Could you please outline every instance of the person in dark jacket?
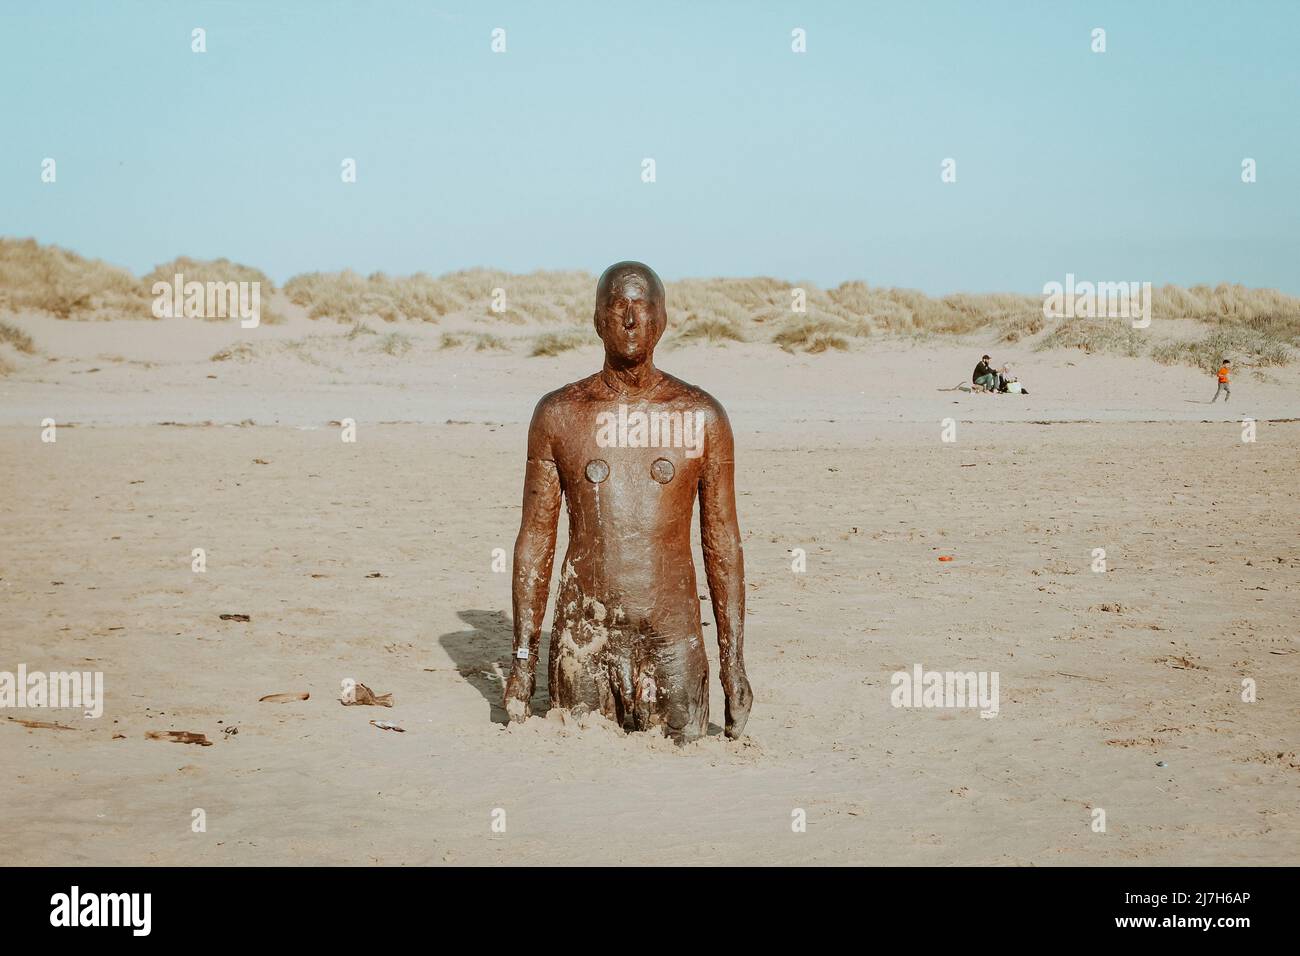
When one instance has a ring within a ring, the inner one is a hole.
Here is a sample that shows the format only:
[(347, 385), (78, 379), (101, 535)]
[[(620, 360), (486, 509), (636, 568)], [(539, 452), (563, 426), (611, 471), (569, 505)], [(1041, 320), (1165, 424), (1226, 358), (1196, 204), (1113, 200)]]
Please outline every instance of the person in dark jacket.
[(999, 388), (999, 375), (990, 365), (990, 355), (984, 355), (972, 373), (972, 384), (985, 387), (990, 392), (997, 392)]

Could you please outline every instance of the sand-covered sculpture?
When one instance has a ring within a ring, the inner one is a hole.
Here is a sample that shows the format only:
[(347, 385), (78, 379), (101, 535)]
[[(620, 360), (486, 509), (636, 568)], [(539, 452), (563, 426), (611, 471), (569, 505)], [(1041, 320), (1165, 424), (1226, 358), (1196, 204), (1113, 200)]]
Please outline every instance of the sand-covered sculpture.
[(550, 705), (600, 713), (629, 730), (658, 730), (682, 742), (706, 735), (709, 724), (708, 670), (691, 542), (692, 515), (698, 493), (704, 565), (717, 630), (727, 737), (742, 735), (753, 701), (743, 662), (744, 566), (735, 506), (732, 432), (723, 407), (707, 393), (654, 367), (653, 352), (667, 325), (663, 285), (653, 270), (639, 262), (619, 262), (605, 271), (598, 283), (593, 323), (607, 353), (601, 371), (542, 397), (529, 428), (521, 528), (515, 545), (513, 575), (514, 657), (505, 692), (506, 713), (512, 722), (528, 717), (556, 544), (557, 524), (562, 499), (569, 510), (569, 542), (562, 564), (548, 663)]

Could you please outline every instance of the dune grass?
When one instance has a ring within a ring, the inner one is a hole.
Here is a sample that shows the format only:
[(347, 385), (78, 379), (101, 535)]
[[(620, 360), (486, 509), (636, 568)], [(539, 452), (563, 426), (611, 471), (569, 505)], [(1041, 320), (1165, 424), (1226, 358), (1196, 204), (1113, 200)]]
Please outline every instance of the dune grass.
[(414, 341), (411, 336), (404, 333), (395, 331), (382, 336), (374, 346), (374, 350), (391, 356), (398, 357), (407, 353), (414, 346)]
[(256, 356), (256, 350), (250, 342), (240, 342), (214, 353), (209, 360), (214, 362), (229, 361), (248, 362)]
[(684, 343), (702, 341), (712, 344), (722, 344), (733, 341), (745, 341), (742, 321), (712, 317), (700, 318), (691, 313), (675, 330), (673, 341)]
[(832, 320), (803, 317), (788, 323), (773, 335), (770, 340), (786, 351), (792, 352), (800, 351), (815, 354), (831, 350), (846, 351), (849, 347), (849, 341), (845, 332), (847, 323)]
[(21, 353), (34, 354), (35, 350), (34, 342), (24, 331), (9, 323), (0, 320), (0, 342), (11, 346)]
[(129, 271), (49, 245), (40, 245), (33, 240), (0, 238), (0, 310), (41, 312), (69, 320), (154, 319), (152, 286), (157, 280), (171, 283), (176, 272), (184, 275), (186, 281), (214, 282), (260, 281), (260, 321), (270, 324), (283, 320), (267, 301), (276, 287), (262, 271), (224, 259), (202, 260), (182, 257), (157, 266), (146, 275), (136, 278)]
[(44, 312), (64, 319), (94, 319), (127, 317), (150, 318), (150, 299), (143, 284), (127, 271), (96, 260), (87, 259), (56, 246), (43, 246), (30, 239), (0, 238), (0, 310)]
[(183, 275), (184, 281), (215, 282), (260, 282), (262, 296), (266, 296), (275, 291), (275, 283), (261, 270), (223, 258), (212, 260), (200, 260), (182, 256), (157, 266), (141, 278), (141, 282), (148, 289), (157, 281), (172, 283), (176, 274)]
[[(1032, 338), (1034, 349), (1066, 348), (1126, 355), (1148, 355), (1160, 362), (1204, 365), (1218, 351), (1261, 367), (1290, 363), (1300, 345), (1300, 297), (1233, 284), (1158, 287), (1152, 290), (1153, 319), (1194, 319), (1210, 327), (1200, 339), (1152, 345), (1153, 337), (1120, 320), (1044, 319), (1041, 296), (1005, 293), (928, 296), (918, 291), (847, 282), (830, 289), (768, 277), (692, 278), (667, 283), (668, 342), (721, 348), (733, 343), (769, 343), (788, 351), (810, 353), (860, 348), (872, 337), (978, 336), (1008, 344)], [(531, 356), (554, 355), (596, 341), (591, 326), (595, 276), (578, 271), (518, 274), (472, 268), (439, 276), (310, 272), (291, 278), (282, 293), (311, 318), (351, 323), (350, 338), (378, 333), (366, 323), (439, 322), (451, 315), (456, 323), (441, 339), (441, 349), (509, 350), (511, 340), (520, 339)], [(122, 269), (30, 240), (0, 239), (0, 311), (34, 310), (69, 319), (151, 318), (151, 284), (182, 272), (189, 281), (261, 281), (263, 322), (280, 320), (267, 300), (276, 287), (261, 270), (225, 260), (178, 258), (137, 279)], [(410, 348), (400, 338), (385, 338), (379, 349), (395, 356)]]
[(1141, 330), (1133, 328), (1130, 319), (1077, 319), (1053, 320), (1048, 333), (1035, 345), (1035, 351), (1044, 351), (1056, 348), (1076, 348), (1088, 353), (1108, 353), (1136, 357), (1144, 353), (1149, 343), (1149, 338)]
[[(262, 270), (223, 258), (212, 260), (202, 260), (182, 256), (157, 266), (139, 280), (152, 301), (152, 290), (156, 281), (172, 284), (177, 274), (183, 275), (183, 282), (220, 283), (240, 282), (259, 283), (259, 322), (269, 324), (277, 324), (284, 321), (284, 317), (271, 305), (270, 298), (276, 289), (274, 282)], [(204, 316), (206, 321), (229, 321), (229, 316)]]
[(566, 351), (594, 342), (594, 336), (577, 330), (569, 330), (562, 332), (546, 332), (534, 338), (529, 351), (530, 356), (537, 357), (545, 357), (554, 356)]
[[(27, 334), (17, 327), (4, 321), (0, 321), (0, 346), (10, 347), (19, 353), (28, 354), (34, 354), (36, 350), (34, 342)], [(16, 371), (17, 367), (7, 359), (3, 351), (0, 351), (0, 378)]]
[(349, 331), (343, 335), (349, 341), (353, 341), (362, 336), (369, 335), (378, 335), (378, 332), (362, 321), (354, 321)]
[(380, 272), (365, 277), (348, 270), (335, 273), (309, 273), (293, 277), (285, 284), (284, 291), (291, 301), (305, 308), (311, 318), (330, 318), (342, 321), (372, 316), (386, 322), (409, 321), (435, 322), (449, 312), (462, 310), (467, 304), (439, 281), (422, 273), (396, 280)]
[(1217, 328), (1199, 340), (1164, 343), (1152, 349), (1151, 358), (1164, 365), (1181, 364), (1190, 365), (1208, 372), (1216, 371), (1225, 357), (1231, 359), (1237, 364), (1258, 367), (1279, 367), (1289, 365), (1294, 360), (1294, 353), (1288, 344), (1259, 331), (1244, 327)]
[(510, 346), (506, 341), (497, 336), (489, 334), (475, 334), (475, 351), (510, 351)]
[(475, 351), (511, 351), (510, 346), (507, 341), (495, 335), (488, 333), (444, 333), (441, 337), (439, 348), (444, 350), (468, 347), (472, 343)]

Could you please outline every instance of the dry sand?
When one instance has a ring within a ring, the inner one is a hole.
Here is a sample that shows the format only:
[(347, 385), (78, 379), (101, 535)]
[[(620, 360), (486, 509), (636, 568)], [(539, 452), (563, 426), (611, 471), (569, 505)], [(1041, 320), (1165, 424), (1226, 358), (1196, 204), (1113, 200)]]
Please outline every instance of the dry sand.
[[(1297, 539), (1300, 375), (1292, 369), (1236, 374), (1232, 408), (1207, 405), (1214, 380), (1196, 371), (1125, 359), (941, 341), (881, 344), (850, 353), (795, 357), (765, 346), (662, 348), (660, 366), (708, 389), (727, 406), (738, 440), (737, 486), (748, 577), (747, 662), (757, 701), (745, 741), (712, 736), (688, 747), (554, 714), (505, 729), (498, 674), (510, 657), (509, 574), (491, 571), (493, 548), (511, 549), (517, 528), (526, 420), (540, 394), (599, 367), (595, 347), (546, 358), (436, 349), (437, 329), (404, 327), (412, 349), (392, 356), (332, 325), (296, 321), (252, 331), (200, 321), (69, 323), (30, 315), (10, 317), (42, 350), (0, 380), (0, 670), (103, 670), (107, 701), (102, 719), (40, 709), (6, 715), (64, 723), (71, 731), (0, 722), (0, 758), (10, 779), (0, 829), (8, 864), (550, 863), (1277, 864), (1297, 862), (1300, 543)], [(891, 707), (890, 673), (920, 662), (926, 669), (999, 672), (1001, 713)], [(1018, 367), (1031, 396), (971, 396), (937, 390), (965, 378), (983, 350)], [(340, 706), (340, 682), (349, 677), (396, 698), (394, 708)], [(209, 748), (146, 738), (164, 729), (206, 733)], [(331, 420), (356, 419), (357, 443), (344, 444)], [(1242, 443), (1241, 415), (1258, 418), (1258, 441)], [(45, 417), (63, 424), (53, 445), (39, 441)], [(259, 703), (266, 694), (300, 691), (308, 701)], [(942, 418), (957, 419), (957, 442), (940, 442)], [(191, 549), (206, 548), (208, 572), (191, 572)], [(249, 355), (210, 361), (243, 338)], [(807, 573), (791, 572), (793, 548), (806, 549)], [(713, 724), (723, 715), (714, 654)], [(1092, 572), (1093, 548), (1107, 549), (1107, 572)], [(1243, 678), (1257, 682), (1258, 701), (1241, 701)], [(1107, 832), (1092, 832), (1093, 808), (1105, 809)], [(191, 832), (193, 809), (206, 811), (206, 833)], [(794, 809), (806, 810), (807, 832), (791, 832)], [(491, 830), (495, 809), (505, 810), (506, 833)]]

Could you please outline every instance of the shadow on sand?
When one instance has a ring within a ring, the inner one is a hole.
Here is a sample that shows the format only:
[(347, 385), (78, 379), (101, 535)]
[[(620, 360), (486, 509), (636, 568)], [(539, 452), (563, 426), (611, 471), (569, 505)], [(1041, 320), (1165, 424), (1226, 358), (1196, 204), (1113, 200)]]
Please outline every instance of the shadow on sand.
[[(494, 678), (494, 665), (499, 665), (503, 676), (509, 673), (512, 659), (513, 630), (510, 618), (503, 611), (471, 610), (458, 611), (458, 616), (469, 628), (444, 634), (438, 639), (463, 678), (478, 690), (490, 707), (490, 718), (494, 723), (506, 724), (506, 713), (503, 706), (504, 684)], [(532, 714), (544, 716), (548, 708), (549, 694), (546, 669), (546, 649), (545, 640), (537, 667), (537, 681), (532, 702)]]
[[(439, 639), (461, 676), (481, 694), (490, 707), (490, 720), (504, 725), (508, 720), (503, 705), (504, 684), (494, 678), (494, 666), (499, 664), (502, 674), (508, 674), (511, 665), (513, 645), (513, 628), (509, 618), (503, 611), (461, 610), (457, 615), (469, 628), (444, 634)], [(536, 684), (531, 704), (532, 715), (545, 717), (549, 709), (549, 691), (546, 662), (550, 635), (545, 632), (536, 672)], [(723, 729), (719, 724), (709, 722), (706, 736), (719, 736)]]

